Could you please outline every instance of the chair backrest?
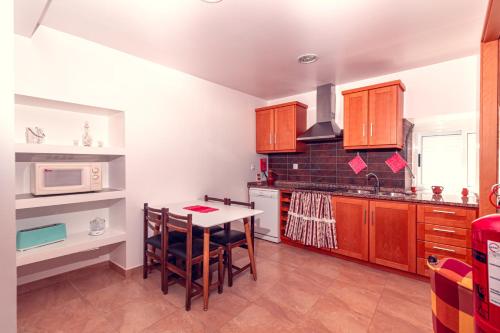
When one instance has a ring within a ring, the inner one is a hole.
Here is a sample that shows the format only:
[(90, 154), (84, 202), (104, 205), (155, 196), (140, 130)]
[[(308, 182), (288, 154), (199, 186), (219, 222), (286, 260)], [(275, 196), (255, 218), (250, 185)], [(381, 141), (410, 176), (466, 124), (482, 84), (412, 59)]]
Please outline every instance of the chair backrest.
[(229, 198), (225, 198), (225, 201), (227, 205), (238, 205), (243, 206), (248, 208), (253, 209), (255, 208), (255, 204), (254, 202), (250, 202), (234, 201), (233, 200)]
[(162, 213), (162, 209), (160, 209), (149, 207), (148, 203), (144, 203), (144, 234), (145, 240), (148, 236), (148, 230), (151, 229), (155, 235), (159, 234), (161, 230), (164, 217)]
[(173, 231), (186, 234), (186, 254), (189, 261), (192, 256), (192, 240), (193, 236), (192, 231), (192, 213), (185, 216), (176, 214), (169, 212), (169, 210), (165, 208), (164, 211), (165, 217), (165, 221), (163, 224), (163, 229), (162, 246), (165, 251), (168, 251), (168, 247), (169, 233)]
[(207, 195), (204, 196), (204, 201), (212, 201), (221, 202), (225, 204), (227, 204), (226, 201), (228, 199), (224, 198), (221, 198), (211, 197)]

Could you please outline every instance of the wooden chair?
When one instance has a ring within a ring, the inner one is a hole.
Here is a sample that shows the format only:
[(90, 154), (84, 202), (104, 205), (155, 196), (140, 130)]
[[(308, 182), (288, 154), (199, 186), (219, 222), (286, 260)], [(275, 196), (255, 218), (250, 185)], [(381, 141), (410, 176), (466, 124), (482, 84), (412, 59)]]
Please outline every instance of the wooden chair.
[[(143, 230), (144, 234), (143, 241), (143, 278), (146, 279), (151, 271), (153, 267), (157, 266), (161, 271), (161, 264), (164, 260), (161, 249), (162, 243), (161, 234), (161, 230), (163, 222), (166, 217), (161, 211), (163, 210), (149, 207), (148, 203), (144, 203), (144, 209)], [(171, 233), (169, 241), (171, 244), (180, 241), (185, 241), (185, 235), (177, 233)], [(152, 236), (150, 236), (150, 229), (152, 232)]]
[[(243, 267), (239, 267), (233, 264), (232, 255), (232, 250), (238, 247), (247, 248), (247, 242), (245, 233), (237, 230), (231, 230), (230, 223), (225, 223), (224, 230), (214, 233), (211, 237), (211, 241), (224, 247), (224, 275), (227, 268), (228, 274), (228, 286), (232, 288), (233, 282), (233, 278), (247, 269), (251, 269), (251, 264), (249, 263)], [(227, 205), (240, 205), (254, 210), (255, 206), (253, 202), (249, 203), (236, 201), (226, 198), (224, 203)], [(252, 245), (254, 240), (254, 218), (251, 216), (251, 223)]]
[[(168, 235), (172, 232), (177, 232), (185, 234), (186, 241), (169, 244), (169, 237), (163, 237), (162, 252), (162, 257), (165, 258), (172, 256), (176, 258), (175, 263), (168, 261), (164, 261), (163, 268), (164, 273), (162, 276), (162, 290), (164, 294), (168, 294), (168, 286), (177, 282), (186, 287), (186, 300), (185, 307), (188, 312), (191, 307), (191, 299), (196, 296), (201, 295), (203, 291), (203, 286), (192, 280), (192, 270), (193, 266), (202, 263), (204, 246), (202, 239), (193, 238), (192, 213), (185, 216), (178, 215), (168, 212), (168, 209), (162, 209), (166, 217), (163, 226), (163, 234)], [(209, 249), (209, 257), (218, 263), (218, 281), (209, 287), (217, 286), (219, 294), (223, 292), (224, 275), (223, 272), (223, 248), (216, 244), (210, 242)], [(203, 280), (203, 284), (210, 284), (210, 281)]]

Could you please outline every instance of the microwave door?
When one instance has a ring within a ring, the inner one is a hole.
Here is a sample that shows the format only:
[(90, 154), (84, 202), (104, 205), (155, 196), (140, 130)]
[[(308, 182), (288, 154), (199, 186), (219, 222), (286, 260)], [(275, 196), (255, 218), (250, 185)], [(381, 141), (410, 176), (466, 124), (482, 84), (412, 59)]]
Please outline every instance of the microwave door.
[(41, 170), (40, 185), (40, 194), (56, 194), (61, 193), (84, 192), (89, 191), (90, 175), (87, 167), (66, 167), (49, 168), (45, 167)]

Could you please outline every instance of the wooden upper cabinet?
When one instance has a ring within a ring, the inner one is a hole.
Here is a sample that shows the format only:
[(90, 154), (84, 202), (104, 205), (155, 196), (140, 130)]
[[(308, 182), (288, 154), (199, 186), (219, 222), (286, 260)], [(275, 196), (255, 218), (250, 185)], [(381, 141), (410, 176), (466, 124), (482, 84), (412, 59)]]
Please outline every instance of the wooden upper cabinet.
[(332, 252), (362, 260), (368, 260), (368, 253), (369, 249), (368, 242), (368, 200), (335, 196), (332, 199), (333, 210), (336, 223), (337, 242), (338, 248), (331, 251)]
[(305, 144), (297, 141), (297, 137), (303, 133), (306, 129), (307, 105), (297, 102), (292, 102), (283, 104), (260, 108), (256, 109), (256, 152), (258, 153), (300, 152), (305, 150)]
[(275, 150), (279, 151), (288, 150), (294, 150), (296, 146), (296, 111), (294, 105), (290, 105), (279, 108), (274, 112), (275, 134), (274, 138)]
[(263, 152), (270, 151), (274, 150), (273, 140), (274, 130), (274, 109), (266, 109), (256, 113), (256, 130), (257, 134), (256, 139), (256, 148), (257, 152)]
[(366, 87), (341, 92), (344, 96), (344, 149), (350, 149), (391, 148), (403, 148), (403, 93), (405, 88), (402, 82), (398, 80)]
[(414, 273), (416, 272), (416, 205), (401, 202), (381, 201), (370, 201), (370, 228), (369, 232), (370, 236), (370, 262)]
[(368, 91), (361, 91), (359, 92), (345, 95), (344, 100), (344, 146), (364, 146), (368, 144), (367, 127), (368, 129)]

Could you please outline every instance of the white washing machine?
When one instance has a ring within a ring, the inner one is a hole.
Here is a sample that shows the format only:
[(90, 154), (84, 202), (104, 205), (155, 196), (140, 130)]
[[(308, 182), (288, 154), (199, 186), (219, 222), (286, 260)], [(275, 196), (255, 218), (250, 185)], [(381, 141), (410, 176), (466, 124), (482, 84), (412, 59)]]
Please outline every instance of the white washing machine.
[(257, 188), (250, 188), (249, 190), (250, 202), (255, 202), (255, 209), (261, 210), (265, 213), (255, 216), (255, 226), (254, 224), (255, 237), (277, 243), (280, 243), (280, 235), (279, 192), (278, 190)]

